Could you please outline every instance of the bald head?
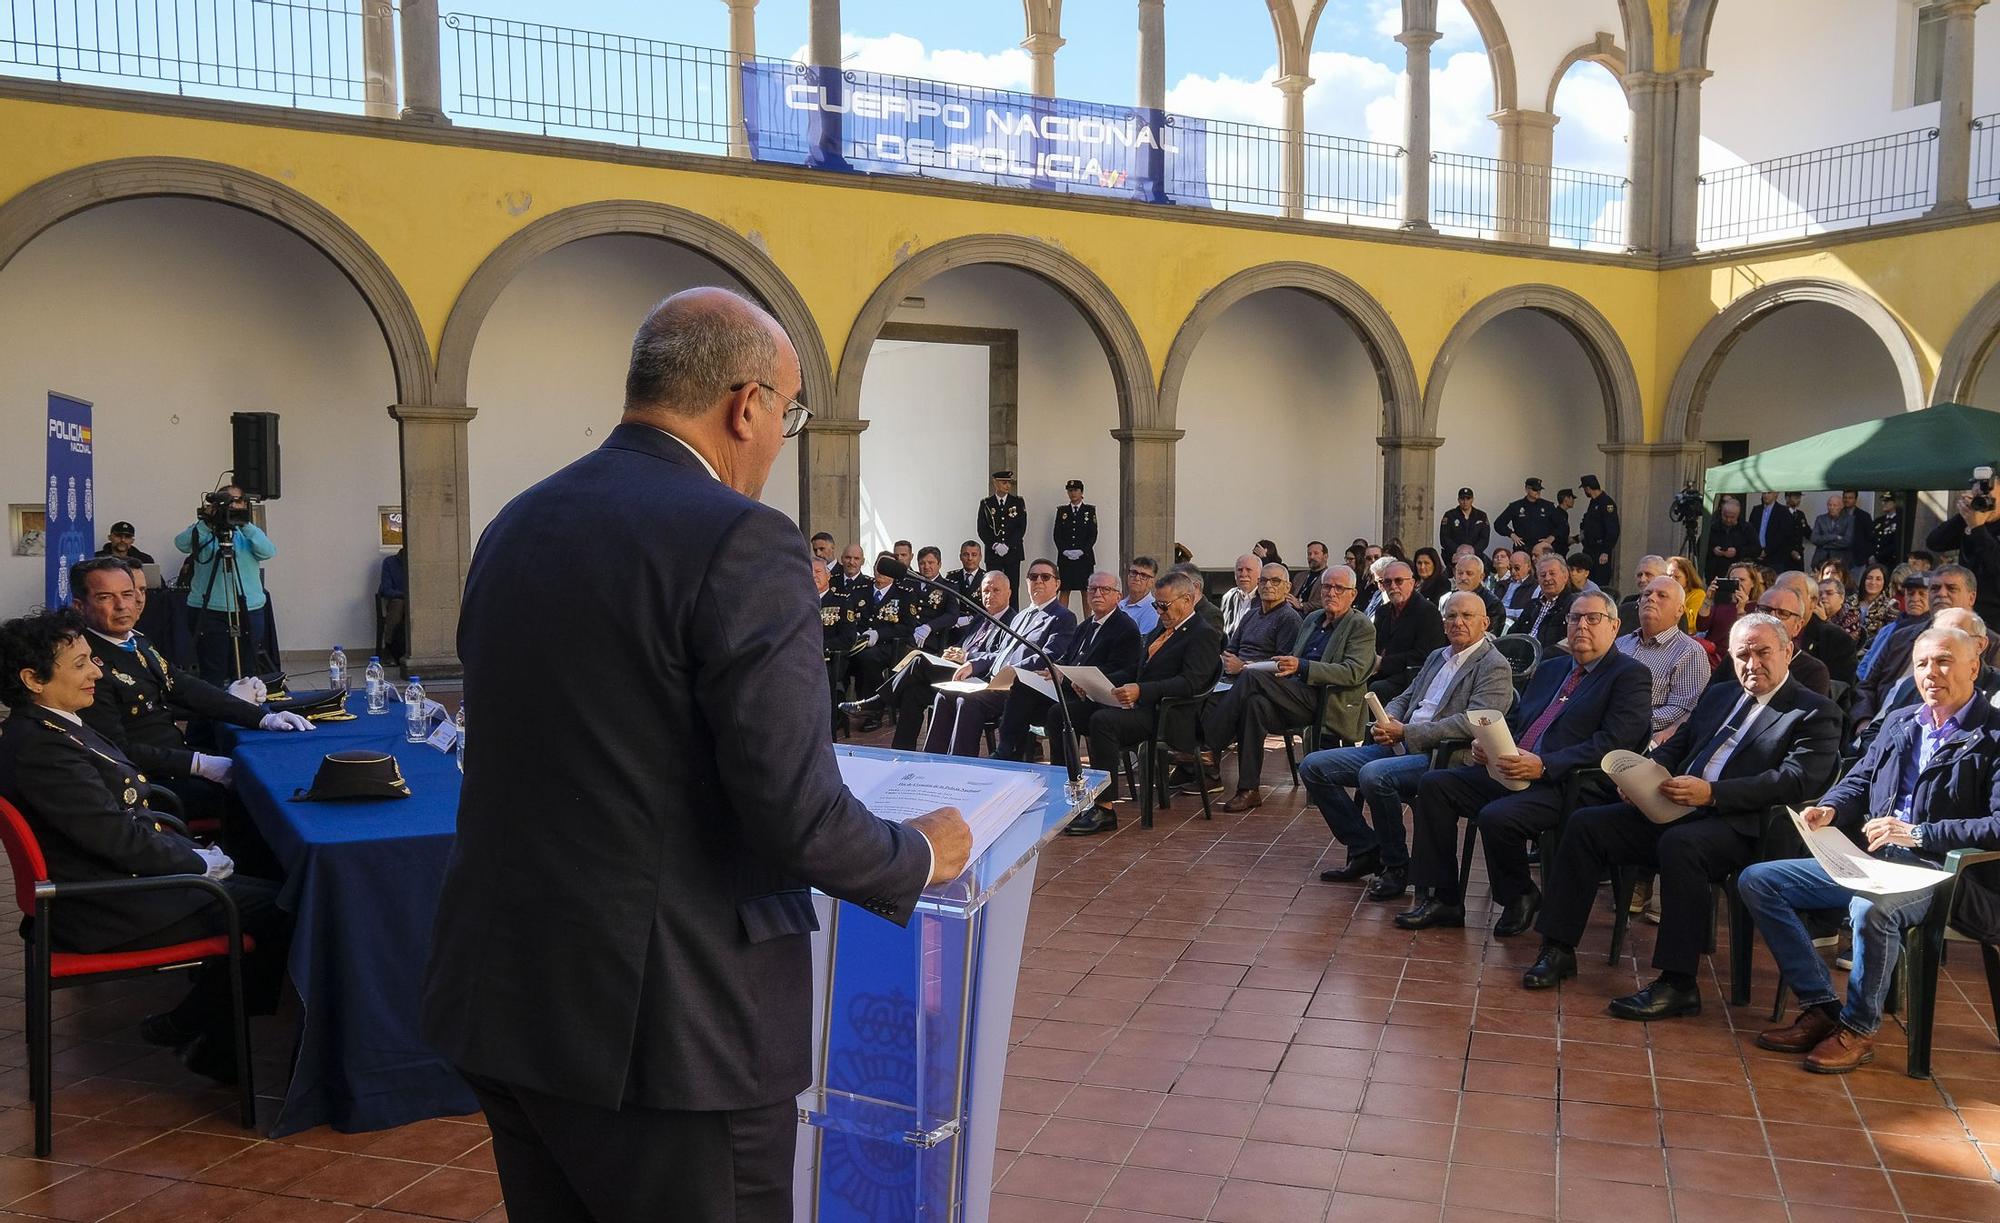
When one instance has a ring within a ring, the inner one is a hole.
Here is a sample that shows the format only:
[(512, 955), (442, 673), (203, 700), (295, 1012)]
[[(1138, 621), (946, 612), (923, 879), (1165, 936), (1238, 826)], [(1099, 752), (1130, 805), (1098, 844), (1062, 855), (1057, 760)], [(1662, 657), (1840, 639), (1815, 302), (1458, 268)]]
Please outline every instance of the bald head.
[(1667, 576), (1657, 576), (1648, 581), (1641, 590), (1639, 601), (1639, 622), (1642, 633), (1648, 638), (1655, 637), (1678, 625), (1685, 607), (1685, 593), (1674, 578)]
[(626, 412), (696, 417), (718, 404), (732, 386), (744, 382), (768, 382), (782, 387), (787, 361), (796, 372), (796, 357), (781, 327), (765, 310), (737, 293), (717, 287), (699, 287), (672, 295), (654, 307), (635, 335), (626, 382)]

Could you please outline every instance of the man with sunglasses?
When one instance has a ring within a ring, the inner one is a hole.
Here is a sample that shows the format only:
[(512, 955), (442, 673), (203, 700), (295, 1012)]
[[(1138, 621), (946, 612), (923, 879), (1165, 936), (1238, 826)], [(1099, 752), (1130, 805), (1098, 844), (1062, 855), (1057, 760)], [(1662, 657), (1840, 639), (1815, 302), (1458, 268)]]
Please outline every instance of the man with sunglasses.
[(1393, 561), (1383, 570), (1378, 582), (1385, 598), (1373, 614), (1378, 660), (1368, 689), (1381, 701), (1389, 701), (1404, 691), (1432, 652), (1447, 642), (1439, 608), (1416, 593), (1413, 569), (1405, 562)]
[(1150, 633), (1158, 624), (1158, 615), (1153, 602), (1153, 591), (1159, 569), (1153, 557), (1135, 556), (1129, 563), (1125, 573), (1125, 592), (1119, 608), (1132, 620), (1142, 635)]
[[(1113, 684), (1131, 683), (1137, 676), (1144, 649), (1141, 633), (1120, 604), (1121, 588), (1116, 575), (1101, 571), (1091, 575), (1084, 586), (1087, 614), (1055, 661), (1062, 666), (1091, 666), (1100, 669)], [(1031, 723), (1041, 725), (1055, 738), (1061, 721), (1050, 699), (1026, 684), (1017, 683), (1010, 688), (998, 725), (995, 759), (1023, 760)], [(1091, 702), (1072, 688), (1062, 693), (1073, 725), (1082, 728)], [(1027, 669), (1042, 670), (1031, 662)]]
[[(1060, 573), (1051, 560), (1038, 558), (1028, 565), (1029, 603), (1008, 617), (989, 600), (987, 610), (1005, 621), (1014, 634), (1054, 657), (1060, 657), (1077, 624), (1074, 614), (1060, 602)], [(971, 693), (939, 692), (933, 700), (930, 727), (923, 747), (926, 752), (977, 757), (983, 731), (998, 720), (1007, 700), (1007, 689), (989, 689)], [(952, 680), (995, 679), (1008, 667), (1040, 664), (1038, 655), (1014, 636), (993, 632), (982, 647), (968, 647)], [(987, 583), (1004, 582), (1004, 573), (989, 573)]]

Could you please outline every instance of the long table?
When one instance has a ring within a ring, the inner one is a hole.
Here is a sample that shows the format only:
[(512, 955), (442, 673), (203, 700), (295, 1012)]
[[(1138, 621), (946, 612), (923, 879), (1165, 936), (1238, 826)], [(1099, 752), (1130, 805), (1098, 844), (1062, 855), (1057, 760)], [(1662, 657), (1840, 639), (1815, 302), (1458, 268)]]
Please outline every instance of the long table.
[[(345, 1132), (384, 1129), (427, 1118), (476, 1112), (478, 1102), (462, 1079), (418, 1034), (418, 1013), (431, 929), (455, 830), (460, 781), (455, 759), (424, 744), (405, 743), (402, 706), (393, 704), (386, 715), (369, 716), (362, 696), (348, 698), (354, 721), (321, 723), (314, 732), (260, 732), (221, 726), (222, 748), (234, 756), (236, 792), (287, 874), (280, 902), (298, 918), (288, 966), (304, 1007), (296, 1064), (272, 1135), (292, 1134), (324, 1123)], [(324, 753), (365, 748), (394, 754), (413, 793), (406, 799), (315, 802), (291, 801), (295, 791), (309, 786)]]

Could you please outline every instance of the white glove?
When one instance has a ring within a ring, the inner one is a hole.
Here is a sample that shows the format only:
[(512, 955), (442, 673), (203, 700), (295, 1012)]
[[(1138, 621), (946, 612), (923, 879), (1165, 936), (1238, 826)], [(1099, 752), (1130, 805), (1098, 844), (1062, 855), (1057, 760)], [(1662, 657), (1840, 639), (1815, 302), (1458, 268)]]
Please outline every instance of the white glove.
[(193, 770), (196, 776), (224, 786), (230, 786), (234, 762), (228, 758), (195, 753), (194, 758)]
[(265, 714), (259, 721), (260, 729), (268, 731), (309, 731), (317, 729), (315, 724), (305, 717), (292, 711)]
[(231, 695), (254, 704), (262, 704), (268, 696), (267, 687), (261, 679), (255, 676), (245, 676), (230, 683), (226, 689)]
[(879, 640), (879, 634), (877, 630), (871, 629), (865, 632), (863, 639), (867, 645), (873, 647)]
[(1082, 554), (1081, 550), (1070, 549), (1072, 550), (1064, 550), (1060, 553), (1064, 558), (1072, 561), (1076, 561), (1081, 559)]
[(956, 619), (954, 623), (955, 627), (962, 628), (973, 623), (973, 617), (969, 615), (962, 615)]
[(930, 634), (931, 630), (929, 625), (919, 625), (914, 631), (913, 638), (914, 644), (920, 647), (922, 646)]
[(996, 543), (992, 546), (992, 550), (995, 554), (1003, 557), (1009, 553), (1009, 546), (1004, 543)]
[(206, 865), (205, 876), (218, 881), (228, 878), (233, 872), (234, 867), (233, 860), (218, 847), (209, 847), (195, 846), (194, 850), (202, 859)]

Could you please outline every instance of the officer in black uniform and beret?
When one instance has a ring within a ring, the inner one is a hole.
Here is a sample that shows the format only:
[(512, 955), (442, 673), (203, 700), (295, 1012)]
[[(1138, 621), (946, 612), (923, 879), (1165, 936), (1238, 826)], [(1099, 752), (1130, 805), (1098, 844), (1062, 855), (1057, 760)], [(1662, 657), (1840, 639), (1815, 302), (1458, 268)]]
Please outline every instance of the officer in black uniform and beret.
[[(877, 692), (887, 674), (910, 649), (918, 622), (911, 584), (891, 578), (884, 570), (885, 564), (894, 564), (894, 556), (884, 553), (879, 555), (874, 567), (875, 581), (861, 589), (857, 627), (863, 645), (853, 657), (852, 672), (857, 691), (867, 694)], [(880, 723), (878, 717), (863, 725), (863, 730), (872, 730)]]
[(1555, 507), (1540, 498), (1545, 486), (1539, 477), (1530, 477), (1524, 482), (1525, 496), (1509, 504), (1493, 523), (1494, 529), (1510, 537), (1517, 548), (1533, 549), (1536, 543), (1546, 540), (1559, 549)]
[[(816, 556), (812, 564), (823, 630), (823, 655), (827, 671), (832, 702), (836, 706), (844, 697), (851, 658), (858, 648), (860, 615), (866, 589), (859, 584), (839, 588), (831, 583), (831, 572), (826, 562)], [(832, 717), (836, 731), (845, 728), (837, 713)]]
[(1097, 511), (1094, 506), (1083, 501), (1084, 485), (1081, 480), (1072, 478), (1064, 485), (1069, 499), (1055, 511), (1054, 540), (1058, 552), (1059, 600), (1066, 601), (1069, 591), (1084, 591), (1095, 566), (1094, 547), (1098, 533)]
[(993, 494), (980, 501), (976, 532), (986, 549), (991, 569), (1007, 573), (1017, 606), (1019, 595), (1023, 544), (1027, 527), (1027, 512), (1021, 499), (1014, 495), (1014, 473), (1011, 469), (992, 472)]
[(1440, 525), (1440, 551), (1448, 568), (1460, 546), (1469, 545), (1483, 557), (1488, 548), (1491, 532), (1491, 524), (1486, 513), (1474, 506), (1474, 490), (1468, 487), (1460, 487), (1457, 506), (1443, 515)]
[(1586, 474), (1579, 480), (1588, 504), (1582, 516), (1579, 529), (1581, 552), (1589, 558), (1591, 580), (1606, 588), (1612, 581), (1615, 568), (1613, 556), (1621, 531), (1617, 505), (1594, 474)]

